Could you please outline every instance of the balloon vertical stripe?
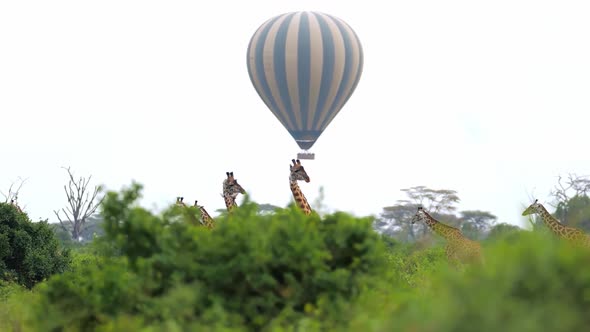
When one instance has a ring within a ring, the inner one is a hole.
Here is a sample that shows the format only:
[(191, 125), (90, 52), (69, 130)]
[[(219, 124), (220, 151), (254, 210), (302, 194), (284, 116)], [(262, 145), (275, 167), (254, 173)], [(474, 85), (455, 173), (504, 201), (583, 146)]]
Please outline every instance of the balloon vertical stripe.
[(323, 43), (323, 56), (324, 63), (323, 63), (320, 89), (319, 93), (320, 97), (316, 106), (316, 112), (312, 123), (317, 124), (325, 111), (326, 102), (333, 79), (335, 55), (333, 39), (326, 22), (322, 16), (318, 15), (317, 16), (320, 28), (320, 32)]
[(315, 15), (306, 15), (309, 19), (309, 25), (308, 29), (309, 33), (309, 39), (307, 42), (310, 51), (309, 55), (309, 59), (305, 59), (310, 62), (310, 81), (301, 83), (308, 85), (310, 96), (310, 98), (307, 110), (308, 116), (309, 126), (302, 130), (310, 130), (313, 128), (317, 102), (319, 98), (320, 85), (322, 76), (323, 56), (323, 42), (319, 33), (310, 33), (319, 31), (319, 24)]
[(248, 73), (255, 89), (265, 104), (288, 131), (302, 149), (309, 150), (352, 95), (362, 74), (363, 54), (360, 42), (354, 31), (342, 20), (324, 13), (312, 12), (293, 12), (280, 15), (265, 22), (256, 31), (248, 44), (247, 59)]
[[(338, 104), (334, 105), (335, 109), (341, 109), (348, 100), (352, 94), (347, 91), (354, 91), (360, 80), (361, 75), (363, 66), (363, 53), (361, 48), (351, 47), (349, 48), (352, 52), (350, 59), (352, 63), (346, 67), (353, 69), (351, 76), (355, 78), (354, 80), (350, 79), (346, 80), (349, 84), (343, 87), (344, 89), (343, 95), (339, 98), (340, 102)], [(351, 41), (351, 43), (360, 45), (360, 41), (355, 33), (348, 25), (341, 21), (340, 22), (340, 27), (346, 31), (345, 35), (349, 37)], [(328, 126), (336, 114), (332, 114), (326, 123), (320, 124), (324, 129)], [(357, 72), (354, 72), (355, 68)]]
[[(299, 83), (301, 80), (305, 81), (304, 77), (300, 80), (299, 75), (305, 74), (305, 70), (298, 70), (299, 66), (285, 66), (286, 74), (286, 79), (288, 86), (288, 95), (290, 99), (292, 112), (297, 115), (297, 126), (300, 127), (305, 126), (304, 124), (306, 120), (304, 112), (301, 112), (301, 103), (305, 101), (300, 96), (301, 92), (299, 89)], [(285, 47), (286, 60), (288, 63), (297, 61), (301, 58), (298, 55), (299, 26), (302, 26), (299, 22), (302, 16), (301, 13), (296, 13), (292, 19), (292, 24), (289, 25)]]
[[(357, 76), (357, 73), (352, 71), (356, 68), (361, 68), (358, 63), (355, 63), (355, 55), (353, 54), (354, 46), (353, 48), (354, 41), (350, 39), (355, 35), (349, 33), (353, 31), (347, 31), (343, 23), (338, 20), (331, 17), (339, 30), (339, 34), (343, 37), (344, 49), (344, 66), (341, 81), (335, 99), (330, 106), (333, 109), (340, 109), (350, 95), (344, 96), (351, 88), (353, 86), (345, 82), (355, 83), (351, 79), (351, 75)], [(320, 128), (326, 128), (337, 113), (331, 114), (331, 116), (324, 118), (324, 120), (320, 122)], [(359, 79), (360, 75), (358, 75)]]
[(277, 27), (274, 44), (272, 47), (273, 51), (274, 77), (276, 83), (277, 93), (283, 105), (282, 111), (284, 111), (286, 116), (288, 116), (292, 126), (297, 128), (301, 126), (301, 121), (296, 121), (299, 114), (292, 106), (291, 99), (288, 88), (286, 66), (287, 66), (286, 57), (286, 47), (287, 31), (294, 15), (295, 14), (285, 15), (284, 21)]
[[(264, 70), (262, 74), (266, 77), (271, 94), (276, 103), (276, 112), (279, 112), (285, 120), (287, 127), (295, 127), (295, 123), (291, 120), (292, 116), (289, 115), (289, 111), (285, 106), (285, 102), (281, 97), (280, 87), (278, 83), (280, 78), (276, 71), (277, 67), (275, 63), (277, 59), (276, 51), (277, 34), (282, 24), (291, 14), (281, 16), (269, 29), (267, 37), (265, 41), (263, 50), (265, 58), (264, 59)], [(285, 52), (279, 52), (283, 54)]]
[[(273, 97), (268, 83), (264, 74), (264, 60), (263, 56), (254, 57), (252, 55), (249, 59), (248, 66), (251, 80), (254, 84), (256, 90), (269, 109), (278, 110), (277, 104)], [(252, 39), (255, 43), (250, 43), (249, 48), (256, 54), (263, 54), (265, 45), (264, 41), (267, 38), (269, 31), (273, 25), (280, 17), (280, 16), (271, 19), (261, 26)], [(273, 112), (280, 122), (284, 124), (287, 123), (287, 119), (279, 112)]]

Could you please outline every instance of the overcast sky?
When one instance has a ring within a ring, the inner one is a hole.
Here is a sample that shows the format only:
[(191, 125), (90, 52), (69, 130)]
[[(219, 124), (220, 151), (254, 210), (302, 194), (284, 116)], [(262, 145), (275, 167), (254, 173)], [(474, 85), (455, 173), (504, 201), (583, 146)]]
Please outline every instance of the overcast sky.
[(52, 211), (66, 204), (63, 188), (68, 176), (61, 166), (70, 166), (77, 176), (93, 174), (93, 181), (115, 191), (135, 180), (145, 185), (143, 205), (159, 210), (182, 195), (188, 203), (198, 199), (213, 216), (216, 209), (225, 208), (220, 192), (226, 171), (231, 171), (256, 202), (285, 206), (291, 199), (288, 180), (290, 162), (300, 148), (258, 96), (249, 79), (246, 64), (246, 49), (253, 32), (268, 19), (286, 12), (304, 10), (321, 11), (343, 19), (356, 31), (364, 50), (364, 71), (354, 94), (312, 148), (317, 160), (303, 162), (312, 182), (300, 184), (310, 203), (324, 186), (327, 207), (360, 215), (379, 214), (383, 208), (404, 197), (400, 189), (418, 185), (459, 191), (459, 210), (479, 209), (496, 214), (501, 222), (525, 225), (520, 214), (532, 195), (545, 203), (559, 173), (590, 174), (589, 130), (590, 92), (590, 1), (341, 1), (304, 0), (296, 1), (23, 1), (0, 1), (0, 188), (4, 193), (18, 177), (27, 178), (19, 198), (33, 220), (44, 219), (56, 220)]

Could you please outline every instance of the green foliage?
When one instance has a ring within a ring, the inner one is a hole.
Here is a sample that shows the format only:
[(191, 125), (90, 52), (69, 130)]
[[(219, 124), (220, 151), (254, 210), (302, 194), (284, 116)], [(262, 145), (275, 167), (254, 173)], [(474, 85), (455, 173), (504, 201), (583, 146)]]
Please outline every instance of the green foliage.
[(0, 283), (0, 330), (36, 331), (41, 330), (66, 331), (350, 331), (559, 331), (586, 330), (590, 323), (590, 253), (544, 232), (530, 232), (511, 225), (499, 224), (492, 227), (482, 245), (486, 264), (458, 269), (449, 266), (443, 248), (444, 241), (420, 241), (409, 243), (378, 234), (372, 228), (373, 218), (356, 218), (344, 213), (304, 216), (296, 206), (261, 215), (258, 206), (247, 199), (227, 216), (219, 218), (212, 231), (197, 224), (198, 209), (173, 206), (158, 216), (136, 205), (142, 186), (134, 184), (120, 193), (109, 193), (103, 204), (105, 235), (86, 247), (75, 249), (70, 266), (66, 271), (39, 284), (31, 292), (13, 283)]
[(509, 242), (513, 242), (517, 240), (523, 230), (519, 227), (514, 225), (503, 223), (501, 223), (496, 225), (491, 228), (486, 241), (491, 242), (496, 242), (501, 240)]
[(30, 304), (36, 300), (36, 294), (31, 293), (23, 287), (17, 284), (0, 280), (0, 331), (34, 331), (32, 324), (33, 320), (31, 316)]
[(564, 202), (560, 202), (557, 206), (554, 216), (563, 222), (564, 224), (582, 229), (588, 233), (590, 230), (590, 197), (583, 195), (577, 195)]
[[(140, 196), (141, 186), (134, 184), (121, 193), (108, 193), (102, 205), (106, 237), (97, 242), (103, 256), (99, 259), (83, 256), (77, 257), (71, 270), (50, 280), (39, 288), (41, 299), (38, 305), (39, 318), (51, 310), (52, 328), (82, 330), (98, 328), (112, 328), (121, 324), (160, 326), (175, 326), (182, 329), (193, 328), (245, 327), (256, 329), (272, 324), (284, 325), (299, 317), (326, 308), (322, 304), (351, 300), (372, 284), (369, 277), (384, 274), (385, 259), (383, 243), (371, 228), (372, 218), (355, 218), (341, 212), (320, 219), (317, 215), (305, 216), (296, 208), (278, 210), (272, 215), (259, 215), (257, 205), (246, 201), (228, 217), (219, 219), (215, 230), (209, 230), (192, 222), (190, 208), (171, 207), (159, 217), (134, 204)], [(90, 264), (81, 264), (79, 260), (90, 260)]]
[[(573, 247), (565, 242), (541, 233), (521, 232), (518, 241), (508, 243), (501, 240), (485, 248), (486, 264), (482, 267), (471, 267), (464, 271), (453, 270), (442, 264), (434, 265), (435, 268), (418, 273), (428, 282), (418, 283), (410, 290), (384, 285), (366, 293), (350, 306), (345, 313), (351, 319), (339, 330), (384, 330), (439, 331), (563, 331), (586, 330), (590, 323), (590, 318), (587, 314), (590, 309), (590, 267), (587, 263), (590, 258), (590, 251)], [(424, 258), (416, 257), (416, 264), (424, 263)]]
[(46, 221), (32, 223), (26, 214), (18, 211), (15, 207), (9, 204), (0, 203), (0, 280), (14, 281), (28, 288), (32, 287), (37, 283), (56, 273), (64, 271), (70, 262), (69, 251), (62, 249)]
[(58, 223), (54, 223), (50, 224), (50, 226), (54, 232), (57, 238), (64, 247), (71, 248), (78, 248), (90, 243), (94, 237), (104, 235), (104, 231), (102, 227), (102, 217), (94, 215), (87, 219), (84, 225), (81, 229), (80, 233), (81, 241), (76, 241), (72, 239), (72, 226), (68, 224), (65, 224), (65, 229)]

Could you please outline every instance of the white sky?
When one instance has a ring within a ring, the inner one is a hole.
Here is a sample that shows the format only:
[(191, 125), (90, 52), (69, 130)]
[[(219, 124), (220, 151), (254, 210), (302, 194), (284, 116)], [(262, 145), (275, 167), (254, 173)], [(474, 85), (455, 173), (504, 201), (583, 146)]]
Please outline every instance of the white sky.
[(376, 214), (404, 196), (400, 189), (416, 185), (457, 190), (461, 200), (459, 210), (478, 209), (495, 213), (502, 222), (522, 224), (520, 213), (532, 195), (546, 202), (557, 175), (567, 173), (590, 174), (590, 156), (588, 152), (588, 112), (590, 108), (590, 1), (340, 1), (121, 1), (19, 1), (0, 2), (0, 188), (4, 193), (19, 176), (27, 179), (19, 198), (34, 221), (40, 218), (56, 221), (52, 211), (66, 204), (63, 188), (68, 176), (61, 166), (71, 166), (77, 176), (92, 174), (95, 181), (117, 191), (134, 179), (145, 185), (143, 206), (162, 208), (182, 195), (188, 203), (198, 199), (212, 215), (216, 209), (225, 207), (220, 194), (225, 171), (231, 171), (256, 202), (284, 206), (292, 199), (288, 184), (288, 165), (300, 148), (263, 103), (248, 78), (245, 52), (251, 36), (264, 21), (282, 13), (301, 10), (323, 11), (343, 19), (353, 28), (364, 45), (364, 71), (355, 93), (312, 148), (317, 160), (303, 161), (312, 183), (300, 184), (310, 203), (317, 197), (320, 185), (325, 188), (326, 203), (331, 209), (352, 212), (358, 215)]

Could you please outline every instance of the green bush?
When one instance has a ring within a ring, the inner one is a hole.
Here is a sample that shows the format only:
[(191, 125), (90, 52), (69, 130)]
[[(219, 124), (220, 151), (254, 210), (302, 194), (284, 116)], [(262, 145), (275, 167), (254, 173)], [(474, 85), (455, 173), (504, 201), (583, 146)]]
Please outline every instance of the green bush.
[(26, 214), (18, 211), (14, 206), (4, 203), (0, 203), (0, 279), (4, 280), (13, 281), (28, 288), (32, 287), (37, 283), (56, 273), (64, 271), (70, 262), (69, 251), (62, 249), (46, 221), (32, 223)]
[[(372, 231), (370, 218), (356, 218), (344, 213), (304, 216), (295, 206), (261, 215), (254, 204), (247, 200), (229, 215), (219, 218), (215, 229), (210, 230), (197, 224), (198, 209), (173, 207), (157, 216), (136, 205), (142, 186), (135, 185), (119, 193), (109, 193), (103, 205), (105, 235), (84, 249), (77, 249), (67, 270), (37, 285), (31, 293), (12, 284), (0, 290), (6, 300), (0, 306), (0, 319), (8, 319), (8, 323), (0, 322), (0, 330), (109, 331), (324, 331), (328, 330), (347, 331), (585, 331), (590, 324), (590, 252), (570, 245), (545, 232), (529, 232), (506, 225), (496, 228), (483, 244), (484, 265), (455, 269), (448, 265), (443, 248), (444, 242), (435, 241), (404, 245)], [(19, 300), (34, 308), (34, 315), (18, 306)]]
[(305, 216), (296, 208), (279, 210), (271, 215), (259, 215), (255, 204), (246, 201), (228, 217), (219, 219), (215, 229), (209, 230), (193, 222), (197, 209), (173, 207), (158, 216), (134, 204), (140, 196), (141, 186), (135, 184), (120, 193), (108, 193), (102, 207), (106, 237), (97, 242), (104, 258), (89, 264), (75, 264), (71, 270), (50, 280), (38, 288), (41, 298), (38, 308), (39, 318), (51, 311), (51, 327), (58, 329), (88, 330), (100, 327), (108, 330), (120, 326), (154, 326), (183, 329), (257, 329), (270, 326), (286, 326), (306, 315), (322, 315), (334, 305), (352, 300), (371, 284), (374, 277), (384, 274), (386, 261), (383, 243), (371, 227), (372, 220), (338, 213), (320, 219), (317, 215)]
[(441, 263), (435, 270), (425, 272), (424, 277), (431, 281), (429, 285), (420, 284), (412, 291), (395, 289), (383, 285), (374, 291), (368, 292), (348, 308), (347, 314), (351, 319), (340, 330), (476, 331), (572, 331), (587, 330), (590, 323), (590, 253), (553, 237), (531, 232), (523, 232), (519, 237), (519, 241), (498, 242), (485, 248), (486, 263), (484, 267), (472, 267), (463, 272), (451, 269)]

